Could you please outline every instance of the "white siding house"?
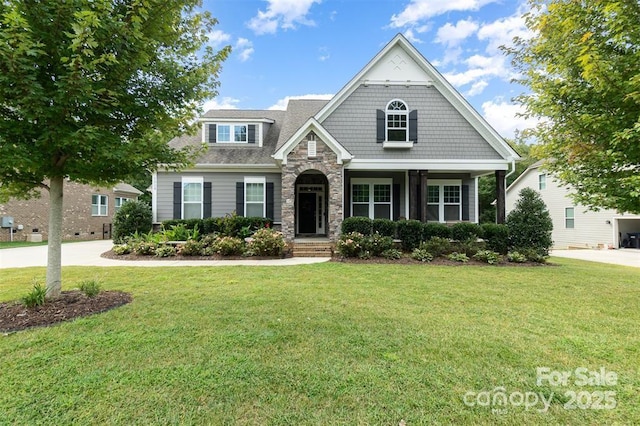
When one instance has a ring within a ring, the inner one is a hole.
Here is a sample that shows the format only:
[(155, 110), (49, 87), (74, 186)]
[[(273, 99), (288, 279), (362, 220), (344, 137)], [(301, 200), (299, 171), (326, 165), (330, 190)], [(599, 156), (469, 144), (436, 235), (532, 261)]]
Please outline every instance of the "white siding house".
[(544, 163), (540, 161), (531, 166), (507, 188), (506, 203), (507, 214), (514, 208), (519, 193), (523, 188), (528, 187), (539, 192), (549, 211), (553, 222), (553, 229), (552, 236), (555, 249), (580, 248), (620, 248), (629, 238), (628, 233), (640, 233), (640, 215), (625, 214), (612, 210), (589, 211), (585, 206), (575, 204), (569, 196), (570, 188), (562, 187), (553, 177), (539, 167)]

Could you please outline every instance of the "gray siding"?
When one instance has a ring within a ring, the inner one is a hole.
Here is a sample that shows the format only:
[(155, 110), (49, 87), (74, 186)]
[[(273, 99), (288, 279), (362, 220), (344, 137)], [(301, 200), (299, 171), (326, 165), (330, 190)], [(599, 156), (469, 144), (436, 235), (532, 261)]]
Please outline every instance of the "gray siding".
[[(322, 124), (350, 153), (361, 159), (415, 159), (419, 158), (440, 159), (501, 159), (499, 155), (466, 120), (434, 87), (414, 86), (402, 86), (362, 85), (335, 110)], [(384, 110), (391, 99), (401, 99), (407, 103), (409, 110), (418, 110), (418, 143), (410, 149), (383, 149), (382, 144), (376, 142), (376, 110)]]
[(277, 173), (235, 173), (231, 172), (219, 173), (210, 173), (188, 172), (178, 173), (158, 172), (157, 177), (157, 219), (159, 222), (173, 218), (173, 182), (182, 180), (182, 176), (198, 177), (202, 176), (205, 182), (211, 182), (212, 186), (212, 217), (222, 217), (235, 211), (236, 207), (236, 182), (243, 182), (245, 177), (265, 177), (267, 182), (274, 182), (274, 222), (281, 222), (281, 175)]

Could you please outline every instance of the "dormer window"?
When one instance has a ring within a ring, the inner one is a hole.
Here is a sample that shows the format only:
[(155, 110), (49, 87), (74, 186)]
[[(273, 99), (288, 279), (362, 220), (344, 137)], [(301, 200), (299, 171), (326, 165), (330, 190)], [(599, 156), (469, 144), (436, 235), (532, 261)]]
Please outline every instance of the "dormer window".
[(408, 141), (408, 113), (406, 104), (402, 101), (398, 100), (393, 100), (387, 105), (386, 114), (386, 141), (397, 142), (404, 142)]
[(383, 148), (400, 149), (405, 149), (412, 148), (417, 141), (417, 110), (409, 111), (408, 105), (403, 101), (399, 99), (394, 99), (387, 103), (385, 110), (377, 110), (377, 143), (383, 143)]
[(205, 124), (203, 138), (205, 140), (210, 144), (222, 143), (237, 144), (254, 144), (258, 143), (261, 145), (261, 124), (233, 123), (218, 123), (216, 124)]
[(237, 124), (231, 125), (227, 124), (223, 125), (222, 124), (217, 126), (217, 143), (247, 143), (247, 139), (248, 131), (247, 132), (248, 125), (244, 124)]

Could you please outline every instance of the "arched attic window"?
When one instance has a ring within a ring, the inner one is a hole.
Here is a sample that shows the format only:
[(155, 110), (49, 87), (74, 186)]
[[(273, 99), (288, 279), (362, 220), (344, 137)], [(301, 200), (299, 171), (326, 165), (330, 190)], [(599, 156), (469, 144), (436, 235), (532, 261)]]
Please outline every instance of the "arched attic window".
[(399, 99), (394, 99), (387, 103), (385, 110), (377, 110), (377, 142), (381, 143), (384, 142), (386, 147), (397, 148), (408, 148), (417, 142), (417, 110), (410, 111), (407, 103)]

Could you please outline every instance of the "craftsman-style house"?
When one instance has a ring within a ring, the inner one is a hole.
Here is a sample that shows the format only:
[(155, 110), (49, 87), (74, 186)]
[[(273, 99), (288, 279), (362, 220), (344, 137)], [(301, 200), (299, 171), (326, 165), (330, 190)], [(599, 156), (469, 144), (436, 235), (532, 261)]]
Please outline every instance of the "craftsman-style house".
[(520, 157), (418, 51), (399, 33), (349, 82), (330, 100), (291, 100), (285, 111), (263, 110), (209, 110), (200, 120), (200, 129), (196, 135), (177, 138), (170, 142), (174, 147), (205, 144), (207, 148), (192, 168), (179, 172), (160, 169), (153, 177), (153, 215), (156, 222), (177, 218), (219, 217), (234, 212), (240, 215), (271, 217), (289, 242), (297, 237), (324, 236), (336, 240), (342, 220), (349, 216), (447, 222), (478, 221), (478, 177), (495, 173), (497, 178), (498, 221), (504, 221), (505, 203), (504, 175)]

